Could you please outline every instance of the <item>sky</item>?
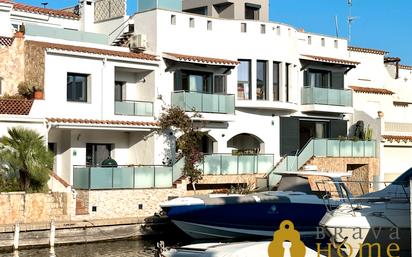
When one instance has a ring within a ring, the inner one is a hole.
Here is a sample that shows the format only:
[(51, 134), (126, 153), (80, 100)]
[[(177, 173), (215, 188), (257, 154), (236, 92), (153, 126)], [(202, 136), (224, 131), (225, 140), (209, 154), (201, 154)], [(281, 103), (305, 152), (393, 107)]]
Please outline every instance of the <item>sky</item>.
[[(401, 57), (403, 64), (412, 65), (412, 25), (412, 19), (410, 15), (412, 8), (412, 0), (352, 0), (353, 5), (352, 10), (352, 16), (357, 18), (353, 21), (352, 30), (352, 36), (351, 45), (369, 48), (374, 48), (389, 51), (391, 56)], [(348, 0), (270, 0), (270, 20), (285, 23), (309, 32), (331, 35), (336, 35), (335, 17), (338, 17), (339, 37), (348, 38), (348, 27), (347, 18), (349, 15), (349, 9)], [(17, 2), (21, 2), (33, 5), (40, 6), (42, 2), (49, 2), (48, 8), (60, 8), (76, 4), (78, 0), (14, 0)], [(133, 14), (137, 8), (137, 0), (127, 0), (128, 14)]]

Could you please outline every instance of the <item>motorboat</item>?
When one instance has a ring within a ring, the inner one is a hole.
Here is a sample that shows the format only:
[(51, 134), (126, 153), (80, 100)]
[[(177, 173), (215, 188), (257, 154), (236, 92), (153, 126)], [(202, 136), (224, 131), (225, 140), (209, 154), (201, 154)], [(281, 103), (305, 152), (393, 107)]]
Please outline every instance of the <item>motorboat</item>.
[[(248, 242), (226, 243), (208, 243), (194, 244), (172, 249), (166, 251), (162, 251), (156, 256), (163, 257), (268, 257), (268, 248), (270, 241), (263, 241), (261, 242)], [(306, 246), (306, 253), (305, 257), (325, 257), (322, 255), (318, 255), (318, 253), (311, 249)], [(285, 245), (285, 248), (291, 247), (286, 245)]]
[[(346, 202), (333, 210), (327, 212), (321, 221), (320, 225), (328, 235), (336, 248), (340, 247), (340, 251), (345, 253), (347, 257), (357, 256), (411, 256), (411, 234), (410, 190), (409, 184), (412, 177), (412, 168), (411, 168), (382, 190), (357, 197), (349, 197)], [(388, 249), (392, 249), (390, 255), (388, 253)], [(399, 251), (396, 250), (399, 245)]]
[[(343, 177), (349, 177), (351, 173), (329, 173), (313, 171), (309, 172), (285, 172), (279, 173), (282, 177), (278, 185), (278, 191), (267, 191), (245, 195), (231, 194), (214, 194), (199, 196), (177, 198), (163, 203), (160, 206), (174, 224), (184, 232), (195, 239), (232, 238), (272, 237), (274, 231), (283, 220), (291, 220), (302, 237), (316, 235), (316, 228), (326, 212), (324, 201), (320, 196), (311, 190), (308, 177), (314, 176), (329, 179), (335, 183), (341, 183)], [(336, 207), (340, 203), (335, 203)]]

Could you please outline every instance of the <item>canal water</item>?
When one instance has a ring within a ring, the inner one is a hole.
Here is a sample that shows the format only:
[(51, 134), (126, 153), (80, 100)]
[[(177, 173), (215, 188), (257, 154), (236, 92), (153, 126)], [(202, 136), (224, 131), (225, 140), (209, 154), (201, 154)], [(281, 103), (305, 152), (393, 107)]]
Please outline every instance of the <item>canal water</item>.
[(44, 248), (21, 250), (9, 253), (0, 253), (0, 257), (50, 257), (54, 256), (57, 257), (154, 257), (156, 241), (139, 239), (135, 239), (133, 240), (127, 240), (107, 242), (83, 244), (69, 245), (59, 246), (54, 248), (54, 254), (50, 253), (50, 249)]

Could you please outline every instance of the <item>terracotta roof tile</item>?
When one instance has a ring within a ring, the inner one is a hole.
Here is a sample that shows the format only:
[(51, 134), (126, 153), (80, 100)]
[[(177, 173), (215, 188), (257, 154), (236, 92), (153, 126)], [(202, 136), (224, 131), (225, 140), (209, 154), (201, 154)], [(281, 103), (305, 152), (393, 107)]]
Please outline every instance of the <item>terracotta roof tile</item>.
[(65, 18), (72, 19), (78, 19), (81, 17), (80, 16), (71, 12), (60, 10), (51, 9), (33, 6), (21, 3), (18, 3), (6, 0), (0, 0), (0, 2), (7, 3), (9, 3), (13, 5), (13, 9), (17, 11), (29, 12), (32, 13), (49, 15), (55, 17)]
[(47, 42), (33, 41), (28, 40), (29, 43), (45, 48), (61, 50), (86, 53), (104, 55), (109, 56), (113, 56), (126, 58), (139, 59), (150, 61), (158, 61), (157, 57), (153, 55), (142, 53), (125, 52), (121, 51), (102, 49), (98, 48), (86, 47), (70, 45), (51, 43)]
[(389, 52), (381, 50), (373, 49), (369, 48), (365, 48), (352, 46), (348, 46), (348, 51), (357, 52), (366, 53), (382, 55), (388, 54)]
[(382, 135), (382, 139), (383, 138), (388, 141), (393, 142), (393, 141), (397, 142), (401, 142), (402, 141), (406, 143), (408, 142), (412, 142), (412, 136), (408, 136), (392, 135)]
[(14, 38), (8, 37), (6, 37), (0, 36), (0, 45), (7, 46), (11, 46), (14, 40)]
[(0, 114), (15, 115), (28, 115), (30, 112), (33, 102), (32, 100), (16, 99), (0, 99)]
[[(353, 61), (349, 60), (333, 58), (329, 57), (316, 56), (310, 55), (301, 55), (305, 57), (303, 59), (316, 61), (321, 62), (336, 64), (347, 65), (354, 66), (360, 64), (360, 62)], [(308, 58), (310, 59), (307, 59)]]
[(391, 95), (395, 94), (395, 93), (387, 89), (381, 88), (362, 87), (357, 86), (350, 86), (355, 92), (360, 93), (365, 93), (378, 94), (387, 95)]
[(158, 122), (133, 121), (108, 120), (83, 119), (67, 118), (47, 118), (47, 121), (51, 123), (64, 123), (71, 124), (69, 123), (75, 124), (106, 125), (118, 125), (137, 126), (141, 126), (156, 127), (158, 126)]
[(239, 62), (237, 61), (230, 60), (218, 58), (205, 57), (199, 56), (186, 55), (173, 53), (163, 53), (166, 55), (165, 58), (171, 57), (176, 60), (178, 61), (187, 62), (192, 62), (205, 64), (220, 65), (228, 65), (235, 66), (239, 64)]

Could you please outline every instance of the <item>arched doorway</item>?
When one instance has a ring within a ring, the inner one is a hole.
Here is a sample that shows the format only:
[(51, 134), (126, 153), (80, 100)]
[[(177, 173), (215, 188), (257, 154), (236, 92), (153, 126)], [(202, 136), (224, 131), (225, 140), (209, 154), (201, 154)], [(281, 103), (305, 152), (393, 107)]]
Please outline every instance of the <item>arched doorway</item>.
[(258, 137), (254, 135), (246, 133), (242, 133), (237, 135), (233, 137), (227, 142), (227, 146), (228, 148), (232, 148), (234, 152), (241, 153), (245, 153), (249, 154), (262, 153), (264, 152), (264, 142)]
[(214, 149), (216, 149), (216, 147), (217, 141), (211, 136), (207, 134), (203, 136), (199, 144), (199, 151), (205, 154), (210, 154), (214, 153)]

